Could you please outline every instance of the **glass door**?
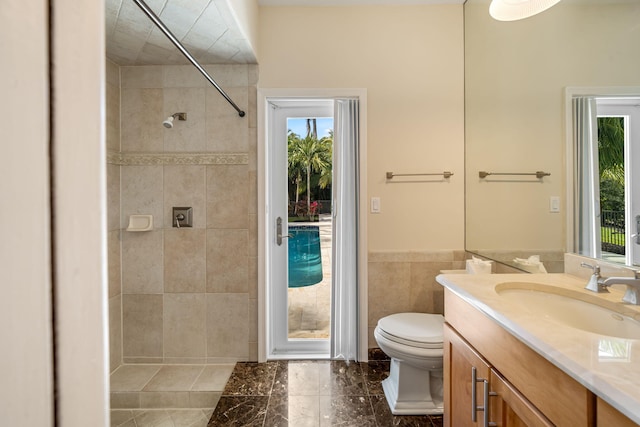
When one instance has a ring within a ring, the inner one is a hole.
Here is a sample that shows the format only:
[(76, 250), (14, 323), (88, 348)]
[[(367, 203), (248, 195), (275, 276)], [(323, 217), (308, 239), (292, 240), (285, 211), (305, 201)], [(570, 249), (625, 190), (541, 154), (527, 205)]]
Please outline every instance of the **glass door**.
[(271, 101), (269, 125), (268, 176), (268, 187), (267, 237), (270, 241), (267, 268), (269, 304), (268, 310), (269, 358), (307, 357), (312, 358), (328, 358), (330, 349), (332, 245), (331, 189), (332, 167), (333, 100), (294, 100)]

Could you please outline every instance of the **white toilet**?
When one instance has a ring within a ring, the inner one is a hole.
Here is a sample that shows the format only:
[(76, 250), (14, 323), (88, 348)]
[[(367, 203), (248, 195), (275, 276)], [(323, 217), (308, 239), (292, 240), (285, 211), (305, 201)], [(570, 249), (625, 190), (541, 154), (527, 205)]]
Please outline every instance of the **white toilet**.
[(398, 313), (380, 319), (374, 332), (374, 336), (381, 350), (391, 358), (390, 375), (382, 383), (386, 399), (393, 414), (400, 415), (443, 414), (443, 316), (438, 314), (412, 313)]

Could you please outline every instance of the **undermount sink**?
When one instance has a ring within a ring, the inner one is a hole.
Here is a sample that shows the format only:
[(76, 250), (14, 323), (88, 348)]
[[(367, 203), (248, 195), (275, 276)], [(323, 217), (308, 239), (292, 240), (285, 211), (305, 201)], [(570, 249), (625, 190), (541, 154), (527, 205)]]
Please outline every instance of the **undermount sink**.
[[(625, 306), (605, 300), (595, 295), (591, 296), (584, 293), (543, 284), (526, 282), (507, 282), (496, 285), (495, 289), (497, 294), (506, 301), (536, 314), (567, 326), (602, 335), (630, 339), (640, 339), (640, 322), (623, 313)], [(636, 318), (640, 318), (640, 314), (636, 314)]]

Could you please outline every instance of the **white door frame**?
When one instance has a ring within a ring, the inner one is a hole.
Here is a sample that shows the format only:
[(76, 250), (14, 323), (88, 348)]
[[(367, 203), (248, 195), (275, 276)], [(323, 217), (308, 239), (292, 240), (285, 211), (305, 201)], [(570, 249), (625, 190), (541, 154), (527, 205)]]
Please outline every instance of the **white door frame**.
[(367, 207), (366, 132), (366, 94), (366, 89), (320, 89), (260, 88), (258, 92), (257, 104), (258, 116), (258, 148), (257, 152), (258, 192), (258, 362), (266, 362), (268, 353), (267, 344), (267, 311), (268, 297), (266, 291), (266, 256), (267, 244), (266, 233), (268, 225), (266, 213), (268, 208), (266, 194), (267, 177), (265, 144), (266, 140), (265, 135), (269, 132), (267, 118), (267, 98), (345, 98), (350, 97), (359, 99), (360, 103), (359, 184), (360, 204), (359, 209), (358, 274), (359, 278), (358, 289), (358, 357), (359, 361), (367, 361), (368, 331), (367, 263), (368, 259), (367, 230)]
[(106, 212), (105, 81), (105, 19), (104, 2), (77, 2), (65, 0), (52, 2), (53, 77), (52, 119), (54, 123), (52, 135), (53, 177), (53, 228), (55, 316), (57, 415), (59, 423), (65, 427), (86, 426), (89, 419), (92, 426), (101, 427), (109, 425), (109, 374)]

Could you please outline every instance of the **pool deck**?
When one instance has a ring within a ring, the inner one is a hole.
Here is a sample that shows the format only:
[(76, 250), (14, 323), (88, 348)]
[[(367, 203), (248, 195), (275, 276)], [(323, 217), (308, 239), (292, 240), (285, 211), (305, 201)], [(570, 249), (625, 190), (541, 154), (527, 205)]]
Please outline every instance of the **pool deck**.
[(307, 225), (318, 226), (320, 235), (323, 276), (323, 280), (315, 285), (297, 288), (288, 288), (289, 301), (288, 305), (289, 309), (288, 319), (289, 327), (289, 338), (328, 338), (330, 330), (331, 273), (332, 241), (332, 223), (330, 214), (320, 215), (319, 222), (295, 223), (295, 225)]

